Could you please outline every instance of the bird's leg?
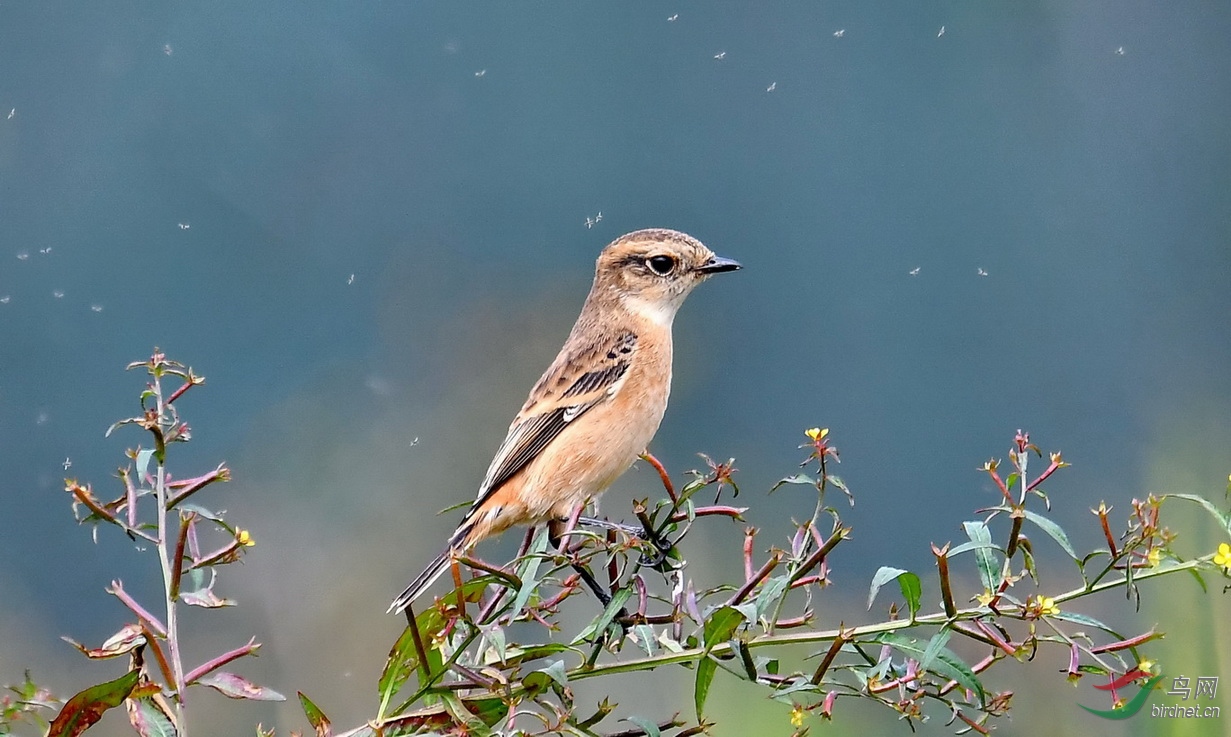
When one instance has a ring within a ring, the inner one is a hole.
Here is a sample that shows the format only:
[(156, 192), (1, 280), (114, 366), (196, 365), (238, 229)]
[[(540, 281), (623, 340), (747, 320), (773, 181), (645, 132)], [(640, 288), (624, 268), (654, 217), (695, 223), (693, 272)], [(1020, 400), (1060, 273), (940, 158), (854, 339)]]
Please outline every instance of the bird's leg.
[(603, 519), (582, 516), (577, 518), (577, 524), (589, 527), (595, 527), (622, 532), (631, 537), (640, 537), (641, 528), (635, 526)]
[(456, 604), (462, 618), (466, 619), (466, 603), (463, 588), (463, 582), (461, 570), (457, 557), (450, 554), (449, 561), (456, 592)]
[[(573, 526), (568, 523), (573, 520), (555, 519), (548, 522), (548, 538), (551, 545), (568, 558), (571, 566), (600, 601), (604, 608), (612, 601), (611, 594), (600, 585), (588, 568), (572, 560), (568, 553), (564, 539), (568, 530)], [(577, 509), (571, 517), (576, 518), (580, 508)]]
[(636, 526), (603, 519), (587, 517), (578, 517), (578, 524), (621, 532), (630, 537), (648, 541), (655, 549), (656, 553), (652, 556), (643, 553), (641, 564), (650, 568), (656, 568), (664, 562), (674, 545), (650, 525), (648, 520), (643, 520), (641, 526)]

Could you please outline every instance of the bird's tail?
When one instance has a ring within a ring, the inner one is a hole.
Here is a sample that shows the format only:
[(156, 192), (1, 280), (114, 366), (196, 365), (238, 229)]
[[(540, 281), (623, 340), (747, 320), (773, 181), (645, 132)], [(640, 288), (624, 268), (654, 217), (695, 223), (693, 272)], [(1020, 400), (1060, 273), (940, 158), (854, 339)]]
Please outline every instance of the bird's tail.
[(402, 593), (395, 598), (386, 613), (401, 613), (445, 572), (453, 555), (466, 547), (466, 541), (474, 524), (462, 524), (454, 534), (447, 545), (407, 587)]
[(410, 583), (402, 593), (395, 598), (386, 613), (401, 613), (446, 571), (453, 551), (452, 546), (447, 546), (442, 552), (438, 554), (424, 570)]

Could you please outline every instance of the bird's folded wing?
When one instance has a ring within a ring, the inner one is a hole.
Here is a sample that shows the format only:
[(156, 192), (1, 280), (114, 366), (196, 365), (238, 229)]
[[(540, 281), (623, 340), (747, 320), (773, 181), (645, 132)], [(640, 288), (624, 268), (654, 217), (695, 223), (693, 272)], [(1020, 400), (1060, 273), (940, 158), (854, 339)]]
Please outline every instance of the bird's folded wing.
[(476, 511), (493, 492), (541, 453), (567, 426), (592, 408), (610, 400), (619, 389), (636, 352), (637, 339), (635, 333), (624, 331), (571, 351), (563, 351), (539, 380), (496, 454), (480, 487), (478, 497), (467, 516)]

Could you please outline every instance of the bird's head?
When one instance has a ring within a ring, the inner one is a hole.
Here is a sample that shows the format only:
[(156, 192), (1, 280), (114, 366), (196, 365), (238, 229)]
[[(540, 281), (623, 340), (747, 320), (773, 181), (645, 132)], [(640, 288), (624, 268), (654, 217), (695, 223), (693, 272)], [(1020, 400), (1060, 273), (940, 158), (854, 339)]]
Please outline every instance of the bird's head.
[(598, 258), (592, 295), (623, 302), (626, 308), (639, 312), (658, 322), (670, 324), (676, 311), (693, 288), (714, 274), (741, 269), (741, 265), (735, 261), (718, 256), (696, 239), (684, 233), (667, 229), (646, 229), (624, 235), (607, 246)]

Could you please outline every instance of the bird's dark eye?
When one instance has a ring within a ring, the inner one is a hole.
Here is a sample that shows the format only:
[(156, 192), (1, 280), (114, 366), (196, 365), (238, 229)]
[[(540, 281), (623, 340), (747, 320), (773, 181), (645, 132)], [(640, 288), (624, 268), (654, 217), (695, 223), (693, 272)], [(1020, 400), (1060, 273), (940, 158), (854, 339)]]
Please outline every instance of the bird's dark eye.
[(646, 259), (645, 263), (648, 269), (655, 274), (661, 276), (667, 276), (673, 271), (676, 265), (676, 261), (673, 257), (666, 255), (656, 255)]

